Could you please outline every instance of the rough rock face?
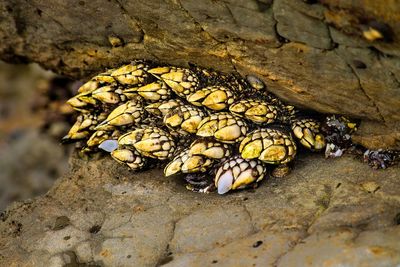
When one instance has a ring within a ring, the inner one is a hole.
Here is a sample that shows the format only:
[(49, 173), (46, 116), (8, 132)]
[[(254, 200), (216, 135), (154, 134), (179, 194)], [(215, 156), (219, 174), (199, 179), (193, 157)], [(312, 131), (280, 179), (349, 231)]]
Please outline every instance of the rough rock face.
[(307, 155), (298, 160), (294, 172), (285, 179), (266, 179), (257, 190), (248, 190), (222, 196), (215, 194), (205, 195), (186, 191), (179, 178), (163, 178), (158, 169), (135, 174), (108, 158), (94, 159), (88, 162), (72, 158), (72, 171), (60, 180), (47, 195), (34, 200), (14, 204), (0, 218), (0, 266), (232, 266), (364, 266), (368, 267), (395, 266), (400, 265), (400, 190), (398, 186), (399, 166), (382, 171), (373, 171), (366, 165), (348, 156), (339, 159), (325, 160), (319, 155)]
[(265, 81), (271, 91), (292, 103), (322, 112), (344, 114), (360, 118), (365, 122), (356, 140), (371, 148), (382, 147), (400, 147), (400, 3), (393, 1), (383, 4), (378, 1), (343, 1), (323, 0), (319, 1), (277, 0), (240, 1), (234, 0), (215, 1), (209, 0), (204, 1), (186, 0), (179, 1), (143, 0), (133, 1), (113, 0), (77, 1), (72, 4), (61, 0), (49, 1), (35, 0), (31, 1), (8, 0), (0, 2), (0, 58), (10, 61), (34, 61), (57, 72), (81, 78), (110, 67), (114, 67), (138, 58), (144, 58), (186, 66), (188, 62), (229, 72), (238, 71), (244, 75), (250, 73), (257, 75)]

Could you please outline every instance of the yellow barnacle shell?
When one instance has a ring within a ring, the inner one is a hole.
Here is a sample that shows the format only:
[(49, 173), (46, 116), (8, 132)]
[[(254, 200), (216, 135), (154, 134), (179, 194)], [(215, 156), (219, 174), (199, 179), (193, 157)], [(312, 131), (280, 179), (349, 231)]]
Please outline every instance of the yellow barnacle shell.
[(294, 159), (296, 152), (296, 147), (295, 143), (290, 134), (285, 132), (281, 130), (275, 129), (266, 128), (264, 129), (259, 129), (252, 132), (242, 141), (239, 147), (239, 151), (242, 157), (248, 159), (252, 159), (257, 158), (262, 161), (267, 163), (274, 164), (281, 164), (289, 162)]
[(258, 158), (263, 161), (268, 163), (272, 163), (273, 164), (279, 162), (279, 163), (284, 161), (285, 157), (287, 156), (286, 149), (284, 146), (280, 145), (273, 145), (264, 149)]
[(241, 100), (232, 104), (229, 108), (230, 111), (236, 115), (243, 117), (255, 123), (262, 124), (266, 124), (273, 123), (276, 119), (278, 115), (277, 108), (273, 105), (261, 100), (253, 99), (244, 99), (246, 100)]
[(161, 76), (162, 79), (167, 80), (173, 81), (179, 83), (184, 81), (184, 72), (178, 71), (171, 71), (171, 72), (163, 74)]
[(221, 165), (217, 171), (214, 180), (216, 186), (219, 194), (224, 194), (231, 190), (240, 189), (248, 187), (252, 184), (256, 182), (260, 181), (264, 178), (266, 173), (266, 169), (262, 162), (256, 159), (244, 159), (240, 156), (236, 156), (222, 162)]
[(167, 177), (182, 172), (182, 168), (183, 162), (185, 162), (189, 156), (188, 153), (188, 151), (183, 151), (177, 155), (172, 161), (170, 161), (164, 169), (164, 175)]
[(136, 142), (140, 140), (143, 134), (143, 129), (137, 129), (126, 133), (122, 135), (118, 138), (118, 144), (121, 146), (133, 146)]
[(201, 100), (206, 97), (206, 91), (204, 90), (197, 90), (197, 91), (187, 97), (187, 101), (194, 105), (198, 106), (202, 106), (201, 102), (198, 101)]
[(116, 79), (119, 83), (126, 85), (135, 85), (140, 84), (144, 82), (148, 75), (146, 71), (149, 68), (146, 64), (141, 61), (135, 61), (130, 64), (121, 67), (111, 72), (110, 75)]
[(209, 138), (205, 139), (198, 139), (193, 142), (192, 143), (189, 148), (189, 154), (192, 155), (202, 155), (208, 158), (215, 159), (222, 159), (227, 157), (231, 155), (231, 151), (230, 147), (226, 144), (215, 141)]
[(166, 100), (170, 97), (171, 93), (165, 82), (161, 81), (157, 81), (138, 88), (137, 91), (140, 96), (147, 100), (152, 101)]
[(161, 102), (157, 102), (150, 104), (145, 107), (146, 111), (158, 117), (164, 117), (170, 111), (175, 108), (184, 104), (181, 100), (177, 99), (172, 99)]
[(195, 133), (197, 132), (197, 128), (202, 119), (202, 116), (193, 116), (186, 120), (181, 123), (181, 128), (185, 131), (191, 133)]
[(146, 128), (134, 130), (123, 135), (118, 139), (119, 146), (124, 147), (134, 147), (138, 152), (144, 156), (158, 159), (163, 160), (170, 158), (175, 150), (175, 143), (171, 135), (163, 130), (159, 128), (155, 127), (146, 127)]
[(143, 107), (140, 101), (135, 100), (131, 100), (119, 106), (112, 111), (108, 116), (95, 130), (102, 130), (110, 126), (121, 126), (138, 123), (143, 119)]
[(99, 82), (94, 80), (90, 80), (85, 83), (78, 89), (78, 93), (88, 93), (93, 91), (97, 89), (99, 85)]
[(116, 104), (120, 102), (122, 100), (121, 99), (118, 93), (114, 92), (118, 90), (118, 87), (112, 86), (104, 86), (95, 90), (91, 93), (93, 98), (98, 100), (101, 102), (108, 104)]
[(219, 113), (213, 114), (203, 119), (200, 123), (197, 130), (197, 135), (204, 137), (215, 137), (219, 141), (227, 143), (234, 143), (242, 140), (245, 136), (247, 132), (247, 127), (246, 123), (242, 120), (226, 112)]
[(176, 113), (177, 114), (171, 114), (170, 116), (166, 116), (164, 120), (164, 122), (165, 124), (170, 126), (171, 127), (176, 127), (181, 125), (183, 120), (183, 119), (180, 115)]
[(68, 104), (74, 108), (82, 108), (88, 105), (87, 104), (87, 103), (81, 100), (80, 100), (78, 96), (75, 96), (71, 98), (67, 101)]
[(187, 99), (191, 104), (198, 106), (203, 106), (213, 110), (219, 111), (220, 110), (226, 109), (229, 105), (233, 103), (235, 98), (232, 91), (226, 87), (222, 86), (211, 86), (200, 89), (188, 96)]
[(148, 139), (140, 141), (139, 141), (134, 144), (134, 147), (141, 152), (148, 154), (148, 153), (160, 150), (161, 149), (161, 145), (159, 140), (157, 139)]
[(90, 137), (86, 143), (88, 147), (94, 147), (99, 145), (104, 141), (108, 139), (109, 139), (110, 135), (111, 134), (105, 131), (95, 131)]
[(214, 137), (218, 140), (224, 141), (227, 142), (234, 142), (244, 136), (242, 134), (241, 128), (239, 125), (235, 124), (221, 128), (214, 133)]
[(167, 73), (171, 70), (171, 67), (165, 66), (163, 67), (159, 67), (153, 68), (148, 70), (148, 72), (155, 75), (159, 75)]
[(167, 70), (167, 69), (161, 69), (158, 71), (153, 69), (149, 71), (152, 73), (161, 72), (160, 79), (166, 83), (178, 96), (185, 98), (196, 90), (199, 83), (197, 75), (192, 71), (188, 69), (171, 67), (168, 66), (168, 72), (162, 72)]
[(200, 155), (192, 155), (187, 158), (183, 163), (182, 168), (181, 166), (182, 173), (204, 172), (213, 164), (213, 160), (210, 159)]
[(109, 74), (113, 71), (111, 70), (104, 73), (99, 74), (95, 76), (90, 80), (85, 83), (78, 89), (78, 93), (89, 93), (103, 86), (108, 85), (116, 85), (116, 80)]
[(325, 145), (325, 140), (324, 136), (319, 131), (320, 125), (318, 121), (312, 118), (296, 118), (292, 123), (292, 130), (294, 135), (300, 142), (303, 146), (311, 150), (320, 150), (324, 148), (326, 144)]
[(165, 115), (163, 120), (165, 125), (172, 130), (177, 131), (181, 134), (185, 135), (191, 133), (197, 133), (197, 128), (199, 124), (206, 115), (203, 111), (197, 108), (190, 105), (181, 105), (171, 110)]
[(112, 159), (113, 158), (118, 162), (128, 165), (131, 169), (136, 170), (138, 170), (142, 168), (146, 163), (146, 159), (140, 155), (137, 151), (130, 149), (117, 149), (111, 152)]
[(63, 137), (61, 142), (63, 143), (67, 143), (77, 140), (83, 139), (89, 136), (90, 133), (88, 131), (84, 130), (83, 132), (81, 129), (80, 131), (83, 118), (83, 115), (80, 115), (77, 119), (77, 120), (74, 124), (70, 129), (66, 136)]
[[(245, 145), (241, 151), (241, 154), (243, 158), (248, 159), (258, 158), (260, 155), (262, 151), (263, 146), (262, 144), (262, 140), (257, 139)], [(242, 141), (245, 142), (245, 140)]]

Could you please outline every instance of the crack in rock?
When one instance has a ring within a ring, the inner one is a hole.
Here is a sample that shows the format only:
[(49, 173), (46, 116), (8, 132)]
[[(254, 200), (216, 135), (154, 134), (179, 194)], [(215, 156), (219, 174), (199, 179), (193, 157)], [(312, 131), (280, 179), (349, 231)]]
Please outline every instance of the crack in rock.
[(350, 69), (353, 74), (356, 78), (358, 82), (358, 87), (362, 93), (370, 102), (375, 109), (381, 120), (385, 125), (386, 122), (384, 116), (382, 115), (378, 106), (373, 99), (368, 95), (366, 91), (363, 87), (361, 83), (361, 80), (354, 68), (351, 64), (346, 63), (347, 65)]

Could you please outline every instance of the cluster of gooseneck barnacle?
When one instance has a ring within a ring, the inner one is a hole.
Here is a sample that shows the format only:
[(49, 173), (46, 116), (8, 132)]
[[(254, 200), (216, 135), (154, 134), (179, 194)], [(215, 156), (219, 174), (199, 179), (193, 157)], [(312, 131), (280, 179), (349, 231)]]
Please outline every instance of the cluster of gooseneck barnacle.
[(266, 90), (264, 84), (254, 76), (249, 76), (245, 79), (235, 75), (227, 75), (211, 70), (196, 67), (182, 68), (171, 66), (157, 66), (150, 62), (139, 60), (119, 68), (109, 70), (94, 77), (83, 85), (75, 96), (67, 102), (81, 114), (63, 141), (81, 141), (82, 152), (93, 152), (99, 149), (109, 152), (114, 159), (136, 171), (153, 165), (158, 161), (164, 162), (164, 175), (184, 174), (191, 189), (204, 192), (216, 187), (220, 194), (233, 190), (252, 186), (265, 177), (271, 166), (277, 166), (273, 172), (277, 177), (287, 173), (289, 164), (295, 157), (298, 143), (311, 150), (317, 151), (325, 148), (325, 140), (320, 131), (320, 123), (316, 118), (302, 116), (293, 106), (287, 105)]

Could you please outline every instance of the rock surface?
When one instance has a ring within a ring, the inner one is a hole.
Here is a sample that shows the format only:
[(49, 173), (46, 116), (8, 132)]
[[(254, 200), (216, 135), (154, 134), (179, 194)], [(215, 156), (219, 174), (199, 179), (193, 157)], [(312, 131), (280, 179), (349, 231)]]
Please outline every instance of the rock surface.
[(214, 193), (206, 195), (186, 191), (180, 178), (163, 178), (159, 170), (151, 170), (136, 175), (109, 158), (93, 159), (87, 162), (76, 158), (71, 158), (71, 172), (60, 180), (45, 196), (12, 205), (0, 218), (0, 266), (205, 266), (395, 266), (400, 264), (400, 190), (398, 183), (400, 168), (395, 167), (382, 171), (371, 170), (368, 166), (349, 156), (333, 160), (325, 160), (321, 155), (300, 155), (294, 170), (287, 178), (266, 180), (255, 190), (240, 191), (223, 196)]
[(291, 103), (322, 112), (344, 114), (371, 121), (377, 126), (375, 130), (365, 126), (366, 132), (360, 131), (358, 141), (372, 149), (377, 144), (381, 147), (400, 148), (400, 88), (400, 3), (393, 1), (384, 5), (375, 0), (357, 1), (336, 1), (262, 0), (240, 1), (234, 0), (214, 1), (210, 0), (202, 1), (187, 0), (179, 1), (142, 0), (136, 1), (111, 0), (79, 1), (72, 5), (61, 0), (41, 1), (6, 0), (0, 3), (0, 58), (11, 62), (22, 61), (37, 62), (53, 71), (78, 78), (82, 78), (110, 67), (115, 67), (137, 58), (144, 58), (185, 66), (189, 62), (227, 72), (238, 71), (243, 75), (251, 73), (263, 79), (270, 90)]

